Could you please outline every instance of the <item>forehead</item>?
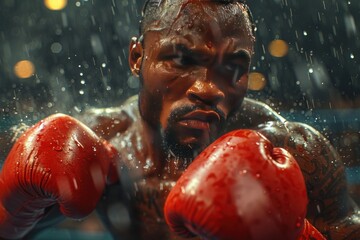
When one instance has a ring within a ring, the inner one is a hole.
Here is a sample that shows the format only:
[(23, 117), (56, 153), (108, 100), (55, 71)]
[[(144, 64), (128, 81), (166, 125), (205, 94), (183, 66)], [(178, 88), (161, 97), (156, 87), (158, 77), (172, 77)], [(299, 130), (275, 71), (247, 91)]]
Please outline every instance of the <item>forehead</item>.
[(171, 3), (166, 3), (162, 6), (162, 10), (159, 15), (157, 20), (148, 25), (145, 31), (146, 35), (156, 35), (161, 39), (172, 40), (178, 38), (184, 38), (195, 44), (198, 42), (210, 42), (215, 45), (220, 44), (226, 39), (231, 39), (245, 45), (251, 45), (254, 41), (250, 21), (244, 8), (240, 3), (225, 4), (208, 1), (194, 1), (188, 0), (186, 1)]

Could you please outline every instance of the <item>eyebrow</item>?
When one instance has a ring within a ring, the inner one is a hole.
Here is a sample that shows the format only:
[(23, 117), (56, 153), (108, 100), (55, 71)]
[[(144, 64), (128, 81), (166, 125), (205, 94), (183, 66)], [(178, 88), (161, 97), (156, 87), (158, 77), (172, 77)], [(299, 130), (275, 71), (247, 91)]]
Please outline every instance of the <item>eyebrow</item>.
[(169, 42), (162, 44), (161, 49), (162, 49), (161, 52), (165, 52), (173, 50), (176, 51), (180, 51), (186, 54), (193, 55), (210, 55), (212, 54), (208, 51), (200, 49), (193, 49), (189, 47), (188, 47), (186, 43), (176, 43), (176, 44)]
[[(176, 43), (176, 44), (169, 42), (167, 42), (161, 45), (161, 52), (166, 52), (170, 50), (178, 51), (182, 52), (187, 55), (196, 56), (212, 56), (212, 54), (210, 51), (200, 48), (202, 49), (192, 49), (188, 47), (186, 43)], [(234, 52), (230, 52), (224, 53), (223, 57), (221, 58), (228, 60), (239, 59), (243, 59), (247, 61), (250, 61), (251, 57), (250, 53), (246, 50), (245, 49), (241, 49)]]
[(230, 59), (228, 60), (237, 59), (243, 59), (247, 61), (250, 61), (251, 57), (250, 53), (246, 50), (245, 49), (241, 49), (233, 53), (225, 53), (224, 55), (224, 59)]

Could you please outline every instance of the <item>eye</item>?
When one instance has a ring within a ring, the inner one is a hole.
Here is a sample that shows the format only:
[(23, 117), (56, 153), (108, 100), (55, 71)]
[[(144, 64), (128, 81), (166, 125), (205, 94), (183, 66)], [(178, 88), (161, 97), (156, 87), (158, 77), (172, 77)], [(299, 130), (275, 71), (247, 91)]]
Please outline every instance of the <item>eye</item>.
[(246, 72), (246, 68), (244, 66), (234, 63), (224, 63), (218, 67), (218, 73), (222, 75), (224, 77), (232, 81), (230, 82), (233, 84), (234, 84), (238, 81), (239, 81), (242, 75)]
[(230, 63), (228, 64), (226, 64), (223, 66), (226, 71), (231, 72), (236, 72), (238, 71), (240, 66), (236, 64)]
[(179, 67), (183, 67), (195, 65), (196, 63), (195, 59), (190, 56), (179, 53), (179, 54), (172, 56), (171, 59), (175, 66)]

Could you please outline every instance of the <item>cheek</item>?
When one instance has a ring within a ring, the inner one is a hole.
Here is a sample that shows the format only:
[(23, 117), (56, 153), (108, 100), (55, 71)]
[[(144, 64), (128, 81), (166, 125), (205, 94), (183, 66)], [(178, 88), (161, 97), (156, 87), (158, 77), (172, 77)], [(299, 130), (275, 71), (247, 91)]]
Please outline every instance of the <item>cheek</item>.
[(140, 99), (139, 105), (140, 109), (140, 113), (143, 119), (150, 123), (154, 126), (158, 126), (159, 122), (159, 117), (161, 113), (162, 109), (162, 105), (161, 98), (158, 94), (155, 94), (144, 89), (142, 89), (139, 94), (139, 101)]
[(234, 91), (231, 91), (230, 95), (232, 95), (232, 97), (238, 98), (242, 101), (247, 91), (248, 87), (248, 74), (243, 74), (245, 75), (242, 75), (238, 82), (236, 82), (235, 86), (233, 90)]
[[(168, 118), (173, 109), (182, 102), (182, 100), (186, 98), (186, 93), (189, 87), (191, 87), (192, 81), (189, 73), (181, 72), (180, 70), (176, 70), (172, 69), (164, 63), (158, 62), (147, 65), (144, 65), (143, 74), (143, 87), (148, 94), (151, 95), (153, 100), (157, 99), (156, 100), (157, 109), (161, 106), (158, 116), (159, 117), (158, 121), (160, 122), (162, 128), (165, 129), (168, 123)], [(154, 105), (155, 103), (151, 104), (149, 103), (146, 105)], [(151, 108), (148, 112), (152, 112)]]
[(167, 102), (163, 102), (162, 110), (160, 114), (160, 123), (162, 128), (165, 129), (167, 128), (168, 124), (168, 120), (171, 110), (171, 104), (170, 104)]
[[(148, 89), (152, 89), (153, 91), (157, 91), (165, 94), (173, 90), (173, 89), (183, 85), (179, 79), (183, 78), (182, 76), (186, 74), (181, 71), (172, 68), (165, 62), (153, 62), (148, 64), (144, 63), (144, 68), (142, 69), (144, 81), (144, 86)], [(182, 82), (185, 83), (185, 81)]]
[(247, 76), (243, 76), (237, 84), (226, 93), (226, 97), (224, 103), (224, 107), (226, 115), (227, 115), (234, 110), (240, 107), (241, 104), (246, 94), (247, 90), (248, 79)]
[(248, 74), (243, 74), (237, 83), (235, 84), (235, 88), (239, 89), (237, 90), (240, 91), (246, 91), (248, 86)]

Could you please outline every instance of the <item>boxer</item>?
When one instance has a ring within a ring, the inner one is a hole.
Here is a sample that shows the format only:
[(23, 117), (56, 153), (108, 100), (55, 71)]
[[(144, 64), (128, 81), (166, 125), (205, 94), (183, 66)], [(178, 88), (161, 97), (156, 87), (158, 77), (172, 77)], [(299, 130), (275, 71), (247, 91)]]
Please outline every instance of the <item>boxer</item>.
[[(251, 12), (243, 1), (159, 0), (150, 0), (145, 3), (139, 38), (131, 39), (129, 54), (129, 63), (132, 73), (140, 78), (141, 86), (139, 94), (129, 99), (120, 107), (88, 110), (84, 115), (75, 118), (60, 114), (48, 117), (25, 132), (14, 145), (3, 166), (0, 177), (1, 192), (0, 197), (0, 238), (15, 238), (30, 237), (38, 231), (64, 217), (82, 218), (95, 208), (104, 224), (116, 239), (181, 239), (179, 232), (168, 226), (164, 217), (164, 204), (173, 187), (184, 189), (188, 185), (178, 186), (176, 182), (198, 155), (203, 162), (212, 161), (214, 157), (201, 152), (217, 139), (236, 129), (254, 129), (256, 142), (270, 141), (272, 146), (281, 148), (287, 158), (295, 158), (298, 168), (289, 169), (289, 174), (299, 176), (299, 168), (304, 179), (304, 184), (289, 184), (275, 172), (281, 172), (282, 167), (275, 164), (274, 174), (267, 174), (266, 182), (258, 180), (251, 194), (245, 194), (249, 186), (241, 180), (222, 185), (230, 191), (228, 186), (239, 186), (232, 191), (244, 191), (240, 198), (229, 200), (229, 209), (241, 210), (241, 204), (254, 201), (253, 210), (245, 214), (260, 218), (270, 217), (260, 207), (268, 205), (281, 220), (273, 223), (276, 229), (282, 229), (285, 214), (276, 206), (294, 205), (302, 207), (293, 231), (285, 230), (274, 231), (270, 238), (280, 237), (283, 232), (283, 239), (300, 238), (306, 236), (322, 239), (321, 234), (328, 239), (356, 239), (360, 237), (357, 209), (348, 195), (343, 166), (338, 154), (329, 143), (318, 131), (305, 124), (286, 121), (267, 105), (245, 97), (248, 81), (248, 75), (255, 39)], [(253, 137), (242, 139), (241, 146), (222, 142), (218, 147), (235, 156), (243, 165), (247, 162), (253, 167), (240, 169), (250, 171), (260, 167), (261, 161), (251, 164), (250, 154), (268, 158), (263, 149), (252, 147), (246, 148), (247, 144), (255, 141)], [(249, 238), (262, 239), (255, 233), (269, 228), (265, 225), (259, 225), (256, 232), (244, 232), (226, 228), (220, 233), (209, 235), (207, 230), (196, 231), (192, 217), (187, 217), (185, 227), (189, 237), (199, 238), (220, 239), (224, 236), (230, 239)], [(301, 196), (284, 197), (279, 200), (272, 200), (271, 195), (264, 195), (264, 189), (272, 189), (284, 195), (289, 192), (300, 193), (296, 186), (303, 186)], [(226, 172), (228, 165), (223, 163), (205, 173), (211, 176)], [(201, 191), (215, 191), (194, 175), (194, 181), (204, 185)], [(182, 209), (186, 209), (187, 202), (180, 201)], [(251, 198), (255, 194), (268, 197)], [(232, 150), (242, 148), (241, 154)], [(289, 209), (288, 216), (294, 217)], [(229, 221), (218, 217), (219, 221)], [(173, 209), (165, 207), (166, 212)]]

